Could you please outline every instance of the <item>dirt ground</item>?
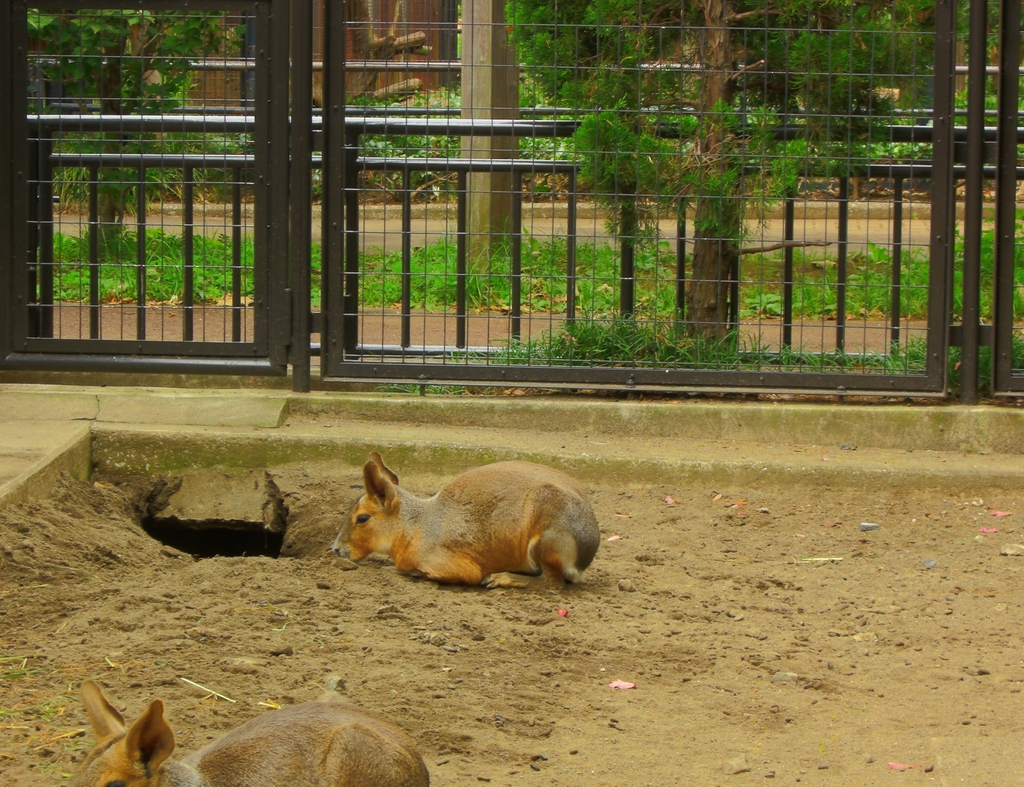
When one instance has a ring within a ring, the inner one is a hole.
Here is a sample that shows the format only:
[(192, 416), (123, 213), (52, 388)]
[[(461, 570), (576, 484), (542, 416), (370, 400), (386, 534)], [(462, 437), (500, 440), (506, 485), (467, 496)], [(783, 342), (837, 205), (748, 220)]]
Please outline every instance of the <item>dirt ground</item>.
[[(357, 468), (308, 465), (270, 469), (289, 509), (285, 549), (307, 557), (224, 557), (196, 560), (150, 539), (137, 524), (140, 484), (99, 479), (93, 483), (65, 482), (47, 502), (0, 511), (0, 784), (42, 787), (62, 783), (94, 741), (76, 689), (87, 676), (98, 681), (130, 720), (154, 697), (164, 698), (181, 750), (192, 750), (258, 713), (319, 696), (330, 678), (345, 699), (386, 716), (415, 736), (436, 785), (749, 785), (773, 782), (827, 785), (914, 783), (1001, 785), (1021, 784), (1020, 724), (1024, 675), (1021, 647), (1024, 557), (1001, 556), (1004, 546), (1021, 542), (1024, 490), (958, 489), (936, 491), (587, 485), (601, 526), (602, 545), (584, 583), (557, 593), (447, 587), (398, 575), (386, 560), (369, 560), (350, 572), (325, 551), (360, 478)], [(412, 491), (431, 493), (445, 480), (410, 468), (395, 468)], [(191, 686), (185, 679), (214, 690), (232, 702)], [(631, 690), (610, 688), (613, 680), (636, 684)]]

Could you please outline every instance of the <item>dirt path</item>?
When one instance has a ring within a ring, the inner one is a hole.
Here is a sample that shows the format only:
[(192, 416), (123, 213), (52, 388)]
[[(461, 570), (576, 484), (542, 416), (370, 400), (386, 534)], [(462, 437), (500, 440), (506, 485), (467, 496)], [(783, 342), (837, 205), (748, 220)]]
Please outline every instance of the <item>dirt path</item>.
[[(28, 787), (59, 784), (94, 742), (76, 688), (86, 676), (98, 680), (131, 719), (155, 696), (164, 698), (182, 750), (190, 750), (270, 707), (315, 698), (332, 674), (346, 699), (386, 715), (415, 736), (436, 785), (628, 785), (805, 783), (823, 785), (879, 784), (891, 778), (941, 784), (1006, 785), (1022, 783), (1019, 727), (1024, 681), (1019, 614), (1024, 602), (1024, 557), (1000, 556), (1004, 544), (1021, 542), (1024, 491), (974, 488), (922, 491), (778, 488), (588, 485), (602, 529), (602, 546), (584, 584), (562, 592), (529, 593), (445, 587), (396, 575), (387, 561), (369, 561), (349, 572), (324, 553), (360, 475), (355, 468), (311, 465), (271, 469), (290, 509), (288, 535), (312, 547), (310, 558), (214, 558), (196, 561), (149, 539), (133, 520), (131, 495), (107, 482), (64, 485), (49, 503), (0, 510), (0, 782)], [(396, 468), (409, 489), (430, 493), (444, 480), (412, 468)], [(235, 703), (206, 696), (181, 678), (215, 689)], [(627, 691), (608, 688), (616, 679), (637, 684)], [(893, 765), (913, 766), (898, 776)]]

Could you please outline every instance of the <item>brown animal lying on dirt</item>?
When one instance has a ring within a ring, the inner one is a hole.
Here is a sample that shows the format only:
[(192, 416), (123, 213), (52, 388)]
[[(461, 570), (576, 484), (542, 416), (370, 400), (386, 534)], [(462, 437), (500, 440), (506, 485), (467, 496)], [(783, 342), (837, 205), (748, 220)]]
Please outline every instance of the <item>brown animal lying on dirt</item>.
[(109, 703), (96, 683), (87, 680), (82, 684), (81, 693), (98, 742), (70, 783), (72, 787), (429, 787), (429, 774), (409, 735), (367, 712), (331, 699), (290, 706), (258, 716), (180, 761), (168, 760), (175, 746), (174, 733), (163, 717), (163, 702), (155, 699), (137, 721), (125, 730), (123, 716)]
[(445, 583), (511, 587), (561, 587), (567, 582), (578, 582), (598, 549), (600, 538), (594, 510), (573, 479), (558, 470), (527, 462), (500, 462), (476, 468), (459, 475), (429, 499), (418, 498), (400, 488), (397, 475), (385, 466), (379, 453), (373, 452), (364, 467), (364, 493), (349, 512), (331, 551), (356, 561), (372, 553), (390, 555), (399, 571)]

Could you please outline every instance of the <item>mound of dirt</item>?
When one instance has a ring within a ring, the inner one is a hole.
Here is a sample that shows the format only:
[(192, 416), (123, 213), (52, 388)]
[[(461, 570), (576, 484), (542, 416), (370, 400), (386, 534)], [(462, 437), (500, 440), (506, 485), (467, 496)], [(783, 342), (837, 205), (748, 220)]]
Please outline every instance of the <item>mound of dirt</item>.
[(127, 567), (154, 560), (160, 552), (160, 545), (149, 538), (138, 524), (151, 499), (157, 498), (167, 483), (161, 479), (123, 479), (118, 484), (101, 482), (91, 484), (78, 482), (65, 475), (61, 477), (49, 498), (35, 503), (14, 505), (0, 509), (0, 575), (36, 582), (74, 582), (92, 575), (100, 568)]

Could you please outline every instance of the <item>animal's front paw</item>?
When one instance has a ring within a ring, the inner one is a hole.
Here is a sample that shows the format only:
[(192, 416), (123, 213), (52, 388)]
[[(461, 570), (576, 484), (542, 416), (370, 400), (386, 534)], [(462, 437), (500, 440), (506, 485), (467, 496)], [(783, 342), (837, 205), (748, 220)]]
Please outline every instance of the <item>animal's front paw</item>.
[(528, 587), (531, 583), (532, 578), (524, 575), (507, 572), (499, 572), (487, 576), (482, 580), (481, 584), (486, 587), (491, 589), (500, 587), (505, 588), (523, 588)]

